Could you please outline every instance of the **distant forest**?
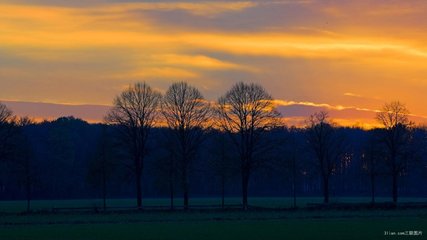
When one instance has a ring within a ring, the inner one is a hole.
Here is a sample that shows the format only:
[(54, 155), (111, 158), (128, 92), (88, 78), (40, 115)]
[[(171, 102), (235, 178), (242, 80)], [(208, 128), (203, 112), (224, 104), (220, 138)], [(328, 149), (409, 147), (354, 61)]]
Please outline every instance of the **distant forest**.
[(135, 198), (137, 207), (144, 207), (143, 198), (184, 198), (184, 206), (191, 206), (191, 197), (241, 197), (244, 209), (248, 204), (248, 197), (323, 196), (325, 204), (329, 202), (330, 197), (352, 196), (369, 197), (374, 201), (376, 196), (386, 196), (396, 203), (400, 196), (427, 197), (427, 128), (417, 126), (408, 120), (409, 113), (403, 103), (395, 102), (384, 105), (383, 111), (377, 114), (377, 119), (384, 127), (370, 130), (337, 126), (326, 112), (320, 112), (308, 117), (306, 127), (296, 128), (282, 124), (280, 115), (276, 112), (273, 99), (260, 85), (239, 83), (234, 86), (215, 103), (207, 102), (197, 89), (183, 82), (173, 84), (163, 96), (144, 83), (136, 83), (115, 98), (112, 109), (105, 118), (105, 123), (91, 124), (71, 116), (37, 123), (28, 118), (16, 117), (4, 105), (0, 105), (0, 200), (36, 199), (117, 198)]

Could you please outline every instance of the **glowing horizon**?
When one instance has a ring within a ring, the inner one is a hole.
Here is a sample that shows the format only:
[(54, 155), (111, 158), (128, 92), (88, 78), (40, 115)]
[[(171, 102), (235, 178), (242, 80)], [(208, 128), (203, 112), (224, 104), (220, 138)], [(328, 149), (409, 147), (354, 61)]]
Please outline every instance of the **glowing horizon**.
[[(324, 111), (328, 112), (331, 122), (343, 127), (355, 127), (365, 129), (379, 128), (383, 127), (375, 118), (376, 114), (381, 110), (367, 109), (363, 109), (352, 106), (333, 106), (328, 104), (320, 103), (287, 101), (276, 99), (273, 102), (279, 112), (282, 114), (281, 119), (282, 123), (289, 127), (293, 126), (298, 127), (305, 127), (309, 116), (317, 112)], [(0, 101), (12, 110), (17, 117), (30, 117), (34, 122), (53, 121), (60, 117), (68, 117), (72, 116), (83, 120), (89, 123), (104, 123), (104, 118), (112, 105), (93, 105), (63, 104), (53, 103), (9, 101)], [(413, 114), (409, 114), (409, 119), (418, 126), (422, 127), (426, 126), (427, 116), (420, 116)], [(345, 118), (351, 114), (352, 118)], [(212, 106), (216, 102), (211, 102)]]

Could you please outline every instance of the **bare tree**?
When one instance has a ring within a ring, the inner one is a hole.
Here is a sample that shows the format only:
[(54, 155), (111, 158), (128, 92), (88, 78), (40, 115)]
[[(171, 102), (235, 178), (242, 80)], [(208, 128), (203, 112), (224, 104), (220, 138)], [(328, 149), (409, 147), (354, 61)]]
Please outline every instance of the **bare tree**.
[(229, 134), (235, 146), (240, 158), (240, 166), (242, 182), (242, 205), (243, 209), (248, 209), (248, 187), (250, 175), (253, 169), (260, 163), (255, 155), (263, 146), (263, 140), (266, 132), (277, 125), (279, 114), (276, 110), (272, 97), (266, 91), (262, 86), (253, 83), (249, 84), (239, 82), (232, 87), (227, 93), (218, 100), (217, 112), (219, 119), (218, 124), (221, 129)]
[(5, 160), (11, 152), (12, 147), (11, 143), (11, 139), (13, 136), (15, 132), (15, 117), (13, 116), (13, 112), (9, 109), (4, 104), (0, 103), (0, 160)]
[(289, 175), (289, 179), (286, 179), (291, 182), (291, 187), (293, 198), (293, 207), (297, 209), (297, 184), (298, 174), (301, 168), (301, 163), (304, 157), (304, 153), (303, 144), (301, 143), (301, 139), (299, 139), (299, 135), (303, 135), (303, 129), (294, 127), (283, 129), (285, 137), (282, 142), (282, 150), (280, 153), (279, 162), (275, 165), (281, 167), (280, 171), (286, 171), (285, 175)]
[[(16, 119), (13, 115), (12, 111), (5, 106), (7, 105), (0, 103), (0, 164), (5, 165), (0, 167), (4, 170), (8, 165), (7, 160), (11, 159), (16, 151), (14, 151), (15, 146), (14, 139), (16, 135), (17, 131), (16, 124)], [(3, 188), (3, 184), (0, 178), (0, 188)]]
[(228, 147), (230, 143), (223, 132), (215, 132), (215, 136), (211, 146), (209, 150), (211, 158), (209, 160), (209, 166), (214, 172), (215, 176), (220, 177), (221, 197), (221, 208), (224, 209), (225, 207), (225, 190), (227, 181), (235, 174), (236, 167), (233, 161), (233, 157), (231, 152), (230, 152)]
[(329, 203), (329, 189), (330, 177), (337, 166), (344, 152), (345, 146), (344, 138), (338, 133), (332, 122), (329, 121), (328, 112), (319, 112), (310, 116), (306, 130), (308, 143), (315, 155), (317, 160), (317, 164), (319, 168), (322, 181), (322, 188), (324, 199), (324, 203)]
[(107, 191), (108, 183), (111, 179), (114, 173), (117, 168), (116, 160), (117, 156), (113, 153), (118, 150), (111, 140), (111, 135), (107, 132), (108, 130), (106, 125), (102, 125), (101, 130), (95, 151), (94, 152), (90, 159), (88, 168), (87, 181), (92, 185), (96, 187), (101, 187), (103, 203), (103, 208), (105, 212), (107, 205)]
[(405, 169), (407, 164), (408, 156), (413, 135), (412, 127), (413, 123), (411, 123), (408, 117), (409, 111), (404, 104), (398, 101), (393, 101), (395, 102), (386, 103), (376, 117), (379, 122), (384, 126), (384, 130), (381, 136), (382, 141), (385, 145), (388, 153), (387, 155), (386, 162), (390, 169), (390, 173), (392, 178), (392, 198), (394, 203), (397, 204), (398, 194), (398, 177)]
[(2, 103), (0, 103), (0, 123), (2, 123), (9, 122), (13, 117), (13, 113), (9, 108), (8, 110), (7, 106)]
[(203, 129), (207, 127), (211, 124), (209, 119), (211, 115), (210, 105), (203, 97), (199, 90), (192, 86), (191, 86), (184, 82), (179, 82), (171, 85), (164, 96), (162, 104), (162, 112), (166, 122), (170, 129), (173, 137), (176, 143), (177, 158), (182, 180), (184, 203), (184, 209), (188, 209), (189, 199), (189, 172), (191, 163), (195, 157), (198, 149), (203, 139)]
[(157, 171), (155, 175), (156, 179), (156, 183), (161, 187), (168, 188), (169, 193), (170, 205), (170, 209), (174, 211), (174, 204), (175, 190), (176, 186), (181, 179), (179, 177), (177, 173), (178, 168), (177, 159), (178, 155), (177, 150), (176, 143), (175, 139), (170, 137), (170, 132), (166, 131), (163, 135), (163, 141), (158, 141), (158, 146), (161, 150), (156, 152), (157, 156), (154, 164), (156, 171)]
[(30, 206), (32, 196), (31, 195), (32, 191), (36, 178), (34, 171), (34, 166), (31, 160), (32, 160), (34, 154), (32, 148), (29, 137), (26, 132), (31, 125), (34, 125), (34, 121), (27, 117), (19, 117), (16, 122), (17, 126), (19, 129), (17, 137), (17, 142), (18, 148), (16, 151), (17, 158), (14, 164), (18, 165), (19, 171), (21, 174), (23, 183), (25, 187), (26, 198), (27, 202), (27, 212), (30, 212), (31, 209)]
[(150, 129), (154, 126), (161, 100), (161, 94), (154, 90), (145, 83), (137, 83), (132, 85), (115, 98), (113, 107), (105, 118), (106, 122), (117, 126), (120, 131), (122, 141), (127, 145), (129, 152), (133, 159), (133, 163), (130, 167), (134, 173), (136, 181), (137, 203), (138, 209), (142, 208), (142, 176), (144, 164), (144, 160), (146, 153), (147, 142), (149, 138)]
[(167, 165), (167, 175), (169, 188), (170, 200), (170, 209), (173, 210), (174, 210), (174, 199), (175, 187), (176, 167), (176, 159), (175, 159), (177, 155), (176, 154), (173, 147), (169, 147), (171, 148), (167, 148), (167, 159), (166, 157)]
[(375, 202), (376, 183), (376, 179), (381, 173), (380, 169), (381, 163), (385, 154), (383, 152), (382, 146), (378, 139), (376, 130), (371, 130), (373, 131), (368, 132), (368, 138), (363, 146), (361, 158), (362, 162), (362, 168), (368, 175), (370, 180), (371, 188), (371, 203), (374, 204)]

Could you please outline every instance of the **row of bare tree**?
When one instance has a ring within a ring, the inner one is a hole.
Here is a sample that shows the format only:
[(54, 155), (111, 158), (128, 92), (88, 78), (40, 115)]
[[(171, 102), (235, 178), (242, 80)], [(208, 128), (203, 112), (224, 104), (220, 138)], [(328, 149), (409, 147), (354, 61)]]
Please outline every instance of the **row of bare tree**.
[(144, 159), (147, 153), (146, 148), (147, 140), (150, 136), (150, 129), (158, 125), (167, 125), (171, 130), (171, 136), (167, 136), (171, 141), (173, 156), (179, 163), (184, 200), (184, 209), (188, 208), (189, 189), (188, 184), (188, 174), (190, 165), (196, 155), (204, 136), (204, 132), (207, 128), (216, 127), (228, 133), (240, 158), (242, 183), (242, 202), (245, 209), (248, 205), (248, 184), (251, 171), (256, 161), (253, 156), (255, 151), (260, 147), (263, 133), (276, 125), (279, 121), (279, 114), (275, 109), (272, 97), (259, 85), (240, 82), (235, 85), (215, 103), (208, 102), (203, 96), (198, 89), (184, 82), (179, 82), (171, 85), (163, 96), (145, 83), (137, 83), (131, 86), (114, 100), (114, 106), (106, 117), (106, 122), (117, 126), (121, 133), (122, 140), (126, 143), (133, 158), (133, 170), (136, 177), (137, 207), (142, 208), (142, 197), (141, 182), (144, 165)]
[[(248, 185), (252, 170), (260, 164), (260, 159), (255, 158), (255, 153), (262, 151), (271, 146), (263, 138), (266, 132), (281, 125), (280, 115), (276, 110), (273, 99), (262, 86), (255, 84), (237, 83), (215, 103), (209, 103), (196, 88), (184, 82), (179, 82), (171, 85), (164, 96), (144, 83), (138, 83), (130, 87), (115, 99), (113, 108), (105, 119), (107, 123), (117, 125), (122, 134), (122, 140), (126, 143), (133, 158), (133, 168), (136, 178), (137, 203), (138, 207), (142, 207), (142, 199), (141, 180), (146, 153), (146, 143), (149, 136), (150, 129), (157, 125), (167, 125), (171, 130), (171, 136), (167, 136), (170, 140), (172, 156), (171, 161), (179, 161), (178, 166), (171, 162), (170, 167), (179, 166), (184, 199), (184, 209), (188, 208), (189, 189), (188, 176), (189, 168), (203, 139), (205, 129), (214, 127), (228, 134), (240, 159), (240, 169), (242, 189), (242, 205), (245, 210), (248, 206)], [(397, 101), (385, 105), (383, 111), (377, 114), (377, 118), (384, 126), (380, 139), (385, 143), (387, 156), (386, 161), (391, 169), (393, 196), (393, 201), (397, 203), (397, 181), (404, 168), (402, 159), (408, 158), (410, 153), (408, 146), (411, 141), (411, 130), (412, 124), (407, 117), (409, 113), (405, 106)], [(345, 137), (338, 134), (334, 125), (329, 119), (327, 112), (320, 112), (309, 117), (307, 131), (307, 140), (316, 157), (321, 176), (325, 203), (329, 203), (329, 180), (337, 162), (344, 157), (346, 150)]]
[[(277, 146), (266, 138), (267, 133), (282, 126), (280, 116), (275, 107), (273, 99), (261, 85), (239, 82), (214, 103), (207, 101), (198, 89), (184, 82), (179, 82), (171, 85), (164, 95), (144, 83), (136, 83), (123, 92), (114, 99), (114, 105), (105, 118), (105, 122), (118, 132), (114, 135), (132, 158), (132, 163), (129, 167), (135, 176), (135, 182), (138, 208), (142, 208), (142, 179), (145, 159), (149, 154), (147, 144), (150, 138), (150, 131), (155, 127), (167, 127), (167, 149), (170, 154), (168, 163), (171, 175), (175, 173), (174, 168), (179, 168), (179, 176), (183, 194), (185, 210), (189, 205), (189, 170), (206, 135), (207, 129), (214, 128), (219, 130), (227, 136), (231, 146), (224, 146), (218, 150), (222, 160), (226, 161), (223, 148), (232, 148), (239, 159), (242, 195), (242, 207), (248, 209), (248, 188), (251, 172), (263, 163), (262, 155)], [(413, 147), (413, 125), (408, 118), (409, 113), (405, 106), (397, 101), (384, 105), (383, 111), (377, 113), (377, 120), (385, 126), (375, 132), (364, 151), (363, 156), (372, 180), (372, 190), (374, 192), (378, 161), (386, 162), (389, 168), (392, 181), (392, 201), (397, 202), (398, 193), (397, 189), (399, 176), (405, 171), (405, 164), (414, 157), (415, 152)], [(348, 148), (345, 137), (338, 131), (334, 123), (330, 121), (326, 112), (318, 112), (309, 117), (305, 131), (306, 141), (314, 154), (322, 181), (324, 202), (329, 203), (329, 183), (338, 163), (347, 158)], [(4, 105), (0, 103), (0, 161), (11, 151), (9, 139), (20, 129), (32, 123), (28, 118), (16, 118)], [(101, 142), (100, 158), (104, 163), (94, 167), (106, 168), (108, 159), (106, 148), (110, 147), (107, 143)], [(293, 159), (294, 179), (296, 174), (297, 156), (297, 147), (288, 153)], [(28, 161), (23, 161), (23, 168), (31, 172), (28, 156)], [(106, 169), (102, 169), (104, 189), (107, 181)], [(28, 179), (28, 195), (31, 191), (30, 179)], [(173, 208), (173, 189), (171, 195), (171, 205)], [(292, 146), (292, 139), (285, 142)], [(170, 185), (174, 184), (171, 177)], [(107, 138), (101, 137), (102, 142)], [(31, 176), (30, 172), (25, 176)]]
[[(382, 124), (383, 128), (376, 129), (372, 131), (362, 154), (362, 159), (366, 164), (365, 168), (369, 173), (371, 181), (372, 200), (374, 203), (375, 179), (382, 170), (378, 169), (379, 166), (386, 166), (392, 181), (392, 198), (394, 203), (397, 203), (398, 195), (398, 179), (407, 169), (407, 164), (415, 159), (417, 154), (420, 154), (420, 149), (424, 147), (423, 143), (426, 139), (415, 139), (414, 134), (415, 128), (414, 123), (409, 120), (409, 112), (405, 105), (397, 101), (384, 104), (382, 111), (378, 112), (376, 116), (378, 122)], [(307, 129), (307, 138), (308, 142), (316, 156), (322, 181), (324, 200), (325, 204), (329, 202), (329, 181), (337, 163), (341, 162), (351, 156), (345, 156), (350, 152), (346, 143), (346, 137), (338, 132), (334, 123), (329, 120), (327, 112), (321, 112), (313, 114), (309, 119)]]

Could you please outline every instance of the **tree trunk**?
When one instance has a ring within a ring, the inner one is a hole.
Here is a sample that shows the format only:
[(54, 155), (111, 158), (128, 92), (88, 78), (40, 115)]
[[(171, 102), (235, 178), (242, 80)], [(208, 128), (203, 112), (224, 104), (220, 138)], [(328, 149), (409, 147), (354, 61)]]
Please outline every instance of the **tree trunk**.
[(27, 180), (28, 181), (26, 185), (28, 186), (26, 186), (27, 204), (27, 212), (30, 212), (30, 208), (31, 194), (31, 182), (30, 184), (28, 177)]
[(323, 176), (323, 191), (324, 199), (324, 203), (327, 204), (329, 203), (329, 179), (326, 175), (324, 178)]
[(173, 210), (174, 208), (174, 191), (173, 180), (172, 176), (169, 183), (170, 191), (170, 209)]
[(397, 173), (393, 173), (392, 180), (392, 191), (393, 203), (396, 204), (397, 204), (398, 195), (398, 191), (397, 180), (398, 175)]
[(221, 195), (222, 197), (221, 206), (223, 210), (225, 207), (225, 176), (222, 176), (221, 179)]
[(296, 160), (294, 156), (293, 158), (293, 171), (292, 176), (293, 174), (292, 178), (293, 177), (292, 183), (293, 199), (293, 204), (294, 208), (297, 208), (296, 199)]
[[(107, 151), (106, 140), (104, 137), (102, 147), (102, 188), (103, 207), (103, 210), (106, 211), (106, 205), (107, 187)], [(103, 134), (105, 134), (105, 128), (103, 128)]]
[(103, 190), (102, 196), (103, 194), (103, 208), (105, 212), (106, 208), (106, 197), (107, 193), (106, 186), (106, 172), (105, 167), (104, 165), (103, 172), (103, 183), (102, 190), (103, 188), (102, 192)]
[(30, 212), (30, 208), (31, 194), (31, 187), (30, 164), (28, 156), (27, 157), (25, 166), (26, 176), (26, 186), (27, 208), (27, 212)]
[(142, 178), (142, 172), (137, 170), (136, 176), (137, 200), (137, 207), (138, 209), (142, 209), (142, 182), (141, 184)]
[(371, 203), (374, 204), (375, 202), (375, 177), (372, 173), (371, 178)]
[(170, 157), (169, 168), (169, 183), (170, 201), (170, 210), (174, 210), (174, 176), (175, 176), (174, 172), (175, 168), (174, 159), (173, 157), (175, 157), (171, 155)]
[(189, 199), (188, 188), (186, 187), (184, 191), (184, 210), (188, 210), (189, 206)]
[(244, 171), (243, 169), (242, 174), (242, 204), (243, 210), (247, 210), (248, 208), (248, 174), (245, 169)]
[(184, 206), (184, 210), (188, 210), (189, 206), (189, 196), (188, 175), (186, 167), (185, 168), (183, 172), (183, 190)]
[(172, 167), (169, 173), (169, 186), (170, 202), (170, 207), (172, 211), (174, 207), (173, 204), (174, 191), (173, 186), (173, 176)]

